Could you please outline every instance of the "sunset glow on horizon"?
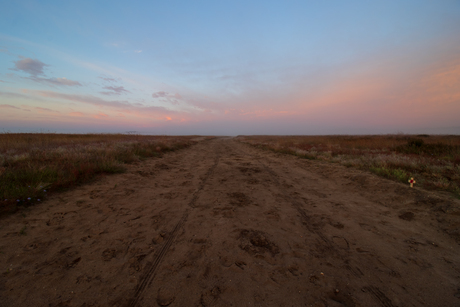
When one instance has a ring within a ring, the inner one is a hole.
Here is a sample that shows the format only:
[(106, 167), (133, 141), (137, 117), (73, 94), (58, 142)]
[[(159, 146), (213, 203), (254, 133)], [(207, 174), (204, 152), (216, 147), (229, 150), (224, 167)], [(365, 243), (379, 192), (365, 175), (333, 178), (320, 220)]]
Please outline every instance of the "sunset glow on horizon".
[(213, 135), (264, 134), (373, 134), (398, 133), (460, 134), (460, 1), (335, 1), (329, 2), (303, 1), (227, 1), (166, 1), (160, 2), (84, 1), (66, 2), (16, 1), (3, 4), (0, 14), (0, 132), (122, 133), (130, 131), (146, 134), (190, 134)]

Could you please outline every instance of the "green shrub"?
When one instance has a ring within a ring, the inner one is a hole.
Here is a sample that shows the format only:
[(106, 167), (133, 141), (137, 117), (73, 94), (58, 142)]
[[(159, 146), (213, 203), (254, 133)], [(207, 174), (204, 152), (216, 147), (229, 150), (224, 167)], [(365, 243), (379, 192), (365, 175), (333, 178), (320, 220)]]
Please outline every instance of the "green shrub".
[(395, 178), (397, 180), (401, 182), (406, 183), (408, 179), (409, 176), (408, 175), (404, 170), (398, 169), (392, 169), (390, 173), (391, 173), (391, 176)]

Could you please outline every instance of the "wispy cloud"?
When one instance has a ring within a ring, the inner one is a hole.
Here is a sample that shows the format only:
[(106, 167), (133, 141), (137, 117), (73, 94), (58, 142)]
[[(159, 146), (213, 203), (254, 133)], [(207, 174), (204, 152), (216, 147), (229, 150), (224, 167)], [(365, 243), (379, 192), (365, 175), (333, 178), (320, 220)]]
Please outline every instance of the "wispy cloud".
[(155, 98), (166, 97), (167, 95), (167, 93), (163, 91), (158, 91), (160, 92), (156, 92), (152, 94), (152, 97)]
[(41, 82), (47, 83), (58, 86), (82, 86), (82, 84), (80, 82), (68, 79), (64, 77), (62, 78), (45, 78), (37, 77), (31, 76), (33, 77), (27, 78), (36, 82), (43, 83)]
[[(0, 91), (0, 96), (6, 97), (9, 98), (15, 98), (32, 99), (41, 101), (43, 99), (38, 98), (23, 94), (18, 93), (4, 92)], [(26, 89), (24, 93), (27, 93), (27, 91)]]
[(0, 108), (4, 108), (15, 109), (22, 110), (19, 108), (11, 105), (3, 104), (1, 106), (0, 104)]
[(44, 68), (51, 65), (46, 64), (42, 62), (37, 59), (25, 58), (20, 56), (21, 60), (13, 61), (15, 67), (9, 69), (16, 71), (21, 71), (29, 74), (31, 76), (26, 78), (39, 83), (46, 83), (57, 86), (83, 86), (80, 82), (68, 79), (64, 77), (60, 78), (50, 77), (52, 78), (47, 78), (44, 72)]
[(182, 97), (181, 95), (177, 93), (175, 94), (171, 94), (167, 92), (163, 91), (159, 91), (152, 94), (152, 98), (156, 98), (155, 99), (159, 98), (163, 98), (162, 101), (167, 102), (168, 102), (174, 105), (178, 105), (180, 99), (181, 101)]
[(105, 81), (110, 82), (117, 82), (118, 80), (114, 78), (106, 77), (104, 77), (100, 76), (99, 78)]
[(71, 112), (67, 115), (77, 117), (81, 117), (85, 116), (85, 114), (81, 112)]
[(124, 46), (127, 44), (124, 42), (112, 42), (114, 43), (110, 43), (107, 45), (114, 47), (118, 47), (116, 48)]
[(109, 92), (99, 92), (105, 95), (120, 95), (126, 93), (131, 93), (131, 92), (127, 90), (122, 86), (106, 86), (102, 88), (109, 90)]
[(60, 113), (60, 112), (47, 108), (39, 107), (35, 107), (34, 109), (36, 110), (40, 113)]
[(15, 61), (14, 60), (15, 66), (15, 67), (10, 69), (12, 70), (25, 72), (33, 76), (44, 75), (43, 68), (50, 65), (48, 65), (42, 62), (37, 59), (25, 58), (21, 56), (20, 55), (21, 60)]
[[(171, 110), (161, 106), (145, 106), (137, 104), (135, 105), (125, 100), (107, 100), (97, 97), (88, 95), (65, 94), (52, 91), (30, 91), (30, 94), (37, 95), (41, 97), (51, 98), (87, 104), (99, 107), (106, 107), (120, 113), (129, 114), (141, 118), (163, 119), (167, 116), (174, 118), (178, 116), (189, 118), (191, 115), (186, 112), (182, 112)], [(100, 118), (105, 117), (99, 114)]]
[(80, 102), (98, 106), (102, 106), (122, 108), (130, 108), (131, 104), (127, 101), (113, 100), (108, 101), (94, 96), (88, 95), (66, 94), (50, 91), (35, 91), (39, 96), (44, 97), (52, 98), (63, 99), (76, 102)]
[(142, 53), (143, 50), (134, 50), (135, 53)]

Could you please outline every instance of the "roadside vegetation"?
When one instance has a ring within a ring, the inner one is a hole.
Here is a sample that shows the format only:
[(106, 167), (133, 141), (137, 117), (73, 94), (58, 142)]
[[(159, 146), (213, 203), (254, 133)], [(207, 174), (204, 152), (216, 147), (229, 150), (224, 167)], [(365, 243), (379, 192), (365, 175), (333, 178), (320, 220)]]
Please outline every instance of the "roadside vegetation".
[(153, 136), (110, 134), (63, 134), (41, 133), (25, 134), (3, 133), (0, 138), (0, 213), (10, 211), (22, 206), (28, 206), (41, 201), (51, 192), (66, 189), (89, 181), (102, 174), (111, 174), (124, 172), (126, 164), (137, 162), (150, 157), (160, 157), (163, 153), (187, 147), (193, 144), (197, 138), (196, 136)]
[(370, 171), (381, 176), (405, 183), (413, 176), (417, 186), (430, 190), (440, 190), (452, 192), (460, 198), (460, 136), (444, 135), (379, 135), (377, 136), (238, 136), (236, 140), (261, 148), (280, 153), (295, 155), (301, 158), (326, 161)]

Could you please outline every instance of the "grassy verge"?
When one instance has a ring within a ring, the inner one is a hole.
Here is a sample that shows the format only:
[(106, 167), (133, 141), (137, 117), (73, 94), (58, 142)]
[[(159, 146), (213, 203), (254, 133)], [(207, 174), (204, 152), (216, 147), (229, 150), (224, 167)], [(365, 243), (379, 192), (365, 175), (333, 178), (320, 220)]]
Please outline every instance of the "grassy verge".
[(44, 134), (12, 134), (0, 134), (0, 212), (10, 211), (22, 206), (28, 206), (40, 202), (51, 192), (66, 189), (89, 181), (102, 174), (110, 174), (125, 172), (125, 165), (151, 157), (160, 157), (163, 153), (187, 147), (194, 143), (194, 137), (177, 137), (153, 136), (92, 134), (82, 135)]
[(440, 190), (452, 192), (460, 198), (460, 136), (400, 135), (382, 135), (380, 136), (239, 136), (236, 140), (264, 149), (280, 153), (295, 155), (304, 158), (321, 160), (370, 171), (380, 176), (408, 184), (408, 180), (413, 176), (416, 181), (416, 185), (431, 190)]

